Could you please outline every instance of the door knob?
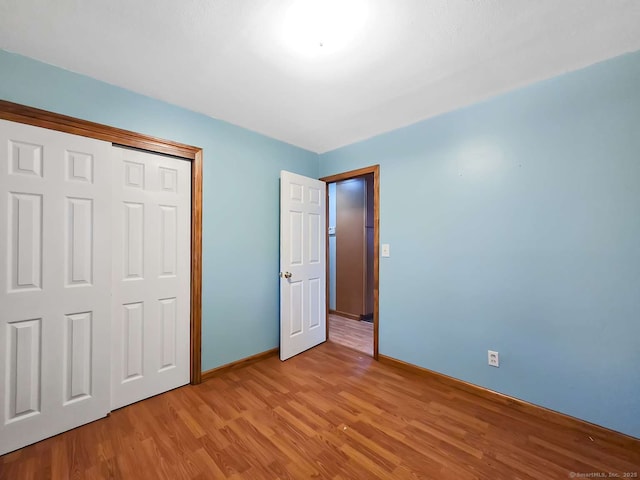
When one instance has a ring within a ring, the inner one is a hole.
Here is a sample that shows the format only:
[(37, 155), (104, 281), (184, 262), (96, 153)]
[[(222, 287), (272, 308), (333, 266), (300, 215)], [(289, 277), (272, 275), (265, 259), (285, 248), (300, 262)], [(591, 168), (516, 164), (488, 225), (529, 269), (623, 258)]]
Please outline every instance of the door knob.
[(288, 272), (280, 272), (280, 277), (288, 279), (292, 277), (292, 273)]

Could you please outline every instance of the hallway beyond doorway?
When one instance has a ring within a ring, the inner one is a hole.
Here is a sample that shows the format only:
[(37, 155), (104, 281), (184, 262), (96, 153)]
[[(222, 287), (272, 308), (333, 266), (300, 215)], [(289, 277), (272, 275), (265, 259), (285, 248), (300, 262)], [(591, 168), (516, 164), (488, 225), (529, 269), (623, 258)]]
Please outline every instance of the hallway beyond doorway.
[(329, 341), (357, 350), (369, 356), (373, 356), (373, 323), (345, 318), (334, 314), (329, 314), (328, 318), (329, 328)]

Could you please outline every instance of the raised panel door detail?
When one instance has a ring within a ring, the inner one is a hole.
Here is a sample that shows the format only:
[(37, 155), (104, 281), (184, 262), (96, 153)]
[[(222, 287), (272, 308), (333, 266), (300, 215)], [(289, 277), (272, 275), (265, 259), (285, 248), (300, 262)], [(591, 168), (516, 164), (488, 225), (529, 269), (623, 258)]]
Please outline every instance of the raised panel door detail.
[(66, 282), (67, 286), (88, 285), (92, 284), (93, 268), (93, 203), (92, 199), (79, 198), (66, 198), (67, 219), (66, 256)]
[(308, 216), (309, 240), (308, 238), (309, 252), (309, 263), (316, 264), (320, 262), (321, 254), (320, 250), (322, 242), (320, 236), (322, 233), (320, 227), (321, 218), (319, 214), (311, 213)]
[(93, 312), (84, 312), (80, 313), (70, 314), (64, 316), (65, 343), (64, 378), (64, 405), (86, 399), (91, 396), (92, 380), (91, 376), (93, 355), (92, 350), (92, 332)]
[(144, 164), (130, 161), (124, 161), (124, 170), (125, 174), (124, 183), (125, 186), (135, 188), (144, 189), (145, 171), (144, 173), (145, 168)]
[(303, 186), (298, 184), (292, 183), (290, 186), (290, 199), (293, 201), (301, 203), (303, 202), (303, 190), (304, 192)]
[(290, 214), (290, 242), (291, 246), (290, 255), (290, 264), (293, 266), (302, 264), (303, 260), (302, 256), (303, 254), (303, 212), (293, 211)]
[(43, 146), (39, 145), (16, 141), (10, 141), (9, 151), (10, 153), (10, 159), (9, 164), (10, 168), (9, 173), (16, 175), (22, 175), (42, 177), (43, 173)]
[(318, 327), (320, 324), (321, 314), (321, 310), (322, 306), (320, 305), (321, 291), (321, 282), (319, 278), (311, 278), (309, 281), (309, 328), (312, 329)]
[(318, 188), (309, 187), (308, 190), (309, 203), (316, 206), (320, 206), (321, 198), (321, 192)]
[(10, 278), (8, 283), (11, 291), (41, 289), (42, 283), (42, 196), (37, 194), (17, 193), (10, 192), (9, 197), (9, 203), (10, 207), (7, 232), (9, 236)]
[(160, 241), (161, 245), (160, 271), (160, 275), (164, 277), (176, 275), (177, 245), (177, 207), (173, 206), (160, 206)]
[(159, 300), (160, 306), (161, 338), (160, 349), (161, 347), (160, 356), (161, 361), (159, 371), (163, 371), (176, 366), (176, 335), (177, 309), (176, 298), (168, 298)]
[(42, 328), (41, 324), (42, 320), (40, 318), (6, 323), (8, 342), (6, 361), (8, 369), (8, 384), (5, 391), (7, 396), (5, 404), (9, 406), (6, 417), (6, 423), (17, 421), (40, 413), (41, 383)]
[(144, 340), (143, 336), (144, 328), (144, 304), (140, 302), (123, 305), (122, 337), (123, 353), (123, 371), (122, 380), (126, 382), (142, 377), (143, 373), (143, 352)]
[(292, 322), (291, 320), (290, 335), (292, 337), (301, 334), (303, 329), (304, 293), (304, 283), (300, 281), (298, 282), (291, 282), (290, 289), (290, 311)]
[(89, 183), (93, 183), (93, 155), (85, 153), (70, 151), (65, 151), (66, 161), (66, 179), (69, 181), (75, 181)]
[(129, 280), (143, 278), (144, 272), (144, 204), (136, 203), (124, 202), (124, 278)]
[(160, 182), (160, 186), (162, 191), (169, 192), (177, 192), (178, 172), (174, 169), (159, 167)]

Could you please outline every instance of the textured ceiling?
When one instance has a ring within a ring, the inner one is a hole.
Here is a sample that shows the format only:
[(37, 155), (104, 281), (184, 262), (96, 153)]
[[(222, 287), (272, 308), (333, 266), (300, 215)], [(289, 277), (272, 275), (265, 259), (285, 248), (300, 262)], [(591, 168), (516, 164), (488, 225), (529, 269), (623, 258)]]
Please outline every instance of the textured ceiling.
[(323, 152), (463, 106), (519, 86), (569, 71), (627, 52), (640, 50), (640, 0), (341, 0), (346, 9), (359, 5), (349, 43), (341, 49), (315, 46), (316, 50), (301, 52), (301, 45), (287, 44), (287, 29), (292, 27), (290, 14), (298, 0), (93, 0), (0, 0), (0, 48), (33, 58), (208, 115), (317, 152)]

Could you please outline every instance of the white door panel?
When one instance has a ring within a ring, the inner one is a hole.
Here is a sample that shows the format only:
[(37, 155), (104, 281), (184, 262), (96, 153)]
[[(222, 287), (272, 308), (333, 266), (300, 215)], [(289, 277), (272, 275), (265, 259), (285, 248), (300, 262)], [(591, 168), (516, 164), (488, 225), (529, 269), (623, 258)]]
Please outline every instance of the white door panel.
[(112, 407), (117, 408), (185, 384), (189, 382), (190, 296), (190, 163), (184, 160), (122, 148), (114, 148), (113, 233), (113, 267), (114, 277), (113, 290)]
[(326, 186), (325, 182), (283, 171), (281, 171), (281, 282), (280, 295), (281, 309), (280, 342), (280, 359), (285, 360), (326, 340), (326, 268), (325, 264), (326, 248)]
[(106, 415), (110, 409), (109, 365), (110, 305), (108, 293), (111, 287), (110, 237), (111, 179), (110, 162), (111, 144), (104, 142), (0, 120), (0, 346), (0, 455)]

